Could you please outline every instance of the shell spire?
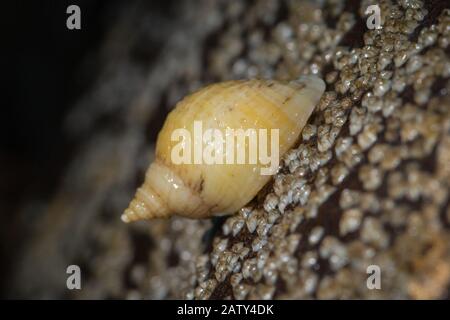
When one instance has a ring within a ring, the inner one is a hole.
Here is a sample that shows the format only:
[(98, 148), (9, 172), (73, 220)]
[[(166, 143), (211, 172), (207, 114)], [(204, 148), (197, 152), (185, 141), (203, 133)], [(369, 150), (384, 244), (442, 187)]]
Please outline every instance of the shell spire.
[(325, 83), (320, 78), (313, 76), (304, 76), (296, 80), (288, 82), (269, 80), (251, 80), (229, 81), (210, 85), (182, 99), (167, 118), (157, 140), (155, 160), (147, 170), (144, 183), (137, 191), (134, 198), (121, 217), (124, 222), (128, 222), (142, 219), (167, 218), (175, 214), (193, 218), (205, 218), (217, 215), (233, 213), (249, 202), (270, 179), (270, 175), (277, 171), (280, 157), (294, 145), (325, 89)]

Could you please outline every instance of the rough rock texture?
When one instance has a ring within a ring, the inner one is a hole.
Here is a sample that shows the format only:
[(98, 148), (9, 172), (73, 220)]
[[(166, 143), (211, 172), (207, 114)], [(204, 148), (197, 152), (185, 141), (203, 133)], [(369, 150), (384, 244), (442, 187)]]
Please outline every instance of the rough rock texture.
[[(61, 186), (50, 202), (42, 206), (42, 215), (19, 258), (10, 284), (12, 296), (57, 298), (180, 298), (197, 299), (220, 298), (244, 299), (351, 298), (449, 298), (450, 278), (450, 211), (449, 200), (450, 168), (450, 3), (446, 1), (380, 1), (382, 29), (367, 30), (364, 10), (372, 1), (297, 1), (257, 0), (253, 1), (217, 1), (179, 2), (177, 22), (161, 21), (161, 31), (149, 30), (145, 22), (150, 14), (143, 3), (121, 14), (101, 49), (104, 64), (97, 83), (74, 107), (66, 122), (68, 132), (78, 143), (78, 148), (67, 168)], [(284, 156), (279, 172), (251, 203), (233, 216), (200, 221), (178, 218), (124, 225), (119, 218), (138, 185), (142, 184), (144, 171), (151, 160), (156, 135), (167, 113), (182, 96), (207, 83), (229, 79), (256, 78), (293, 79), (302, 74), (317, 74), (327, 81), (327, 90), (296, 147)], [(79, 264), (83, 273), (83, 290), (67, 291), (65, 268), (70, 264)], [(369, 265), (379, 265), (382, 273), (382, 290), (368, 290), (366, 269)], [(146, 38), (163, 37), (160, 53), (150, 59), (146, 47)], [(25, 204), (19, 214), (28, 216), (33, 204)]]

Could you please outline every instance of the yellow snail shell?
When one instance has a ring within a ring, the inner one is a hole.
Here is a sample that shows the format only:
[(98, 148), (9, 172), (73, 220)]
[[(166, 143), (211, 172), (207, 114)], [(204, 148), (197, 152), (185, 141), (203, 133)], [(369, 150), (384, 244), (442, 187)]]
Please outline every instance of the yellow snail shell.
[[(210, 85), (186, 97), (177, 104), (175, 108), (168, 116), (158, 136), (155, 159), (146, 172), (145, 181), (137, 191), (135, 196), (121, 217), (124, 222), (128, 222), (142, 219), (165, 218), (175, 214), (191, 218), (203, 218), (235, 212), (248, 203), (270, 179), (270, 175), (262, 175), (260, 170), (263, 166), (259, 161), (255, 164), (184, 164), (174, 164), (171, 160), (172, 149), (179, 142), (171, 140), (174, 129), (181, 128), (193, 132), (195, 121), (201, 121), (204, 129), (218, 129), (223, 131), (227, 128), (242, 129), (278, 129), (279, 137), (279, 158), (294, 145), (313, 110), (325, 90), (325, 82), (314, 76), (304, 76), (297, 80), (288, 82), (268, 80), (251, 80), (229, 81)], [(243, 145), (236, 144), (235, 151)], [(193, 139), (194, 144), (199, 143)]]

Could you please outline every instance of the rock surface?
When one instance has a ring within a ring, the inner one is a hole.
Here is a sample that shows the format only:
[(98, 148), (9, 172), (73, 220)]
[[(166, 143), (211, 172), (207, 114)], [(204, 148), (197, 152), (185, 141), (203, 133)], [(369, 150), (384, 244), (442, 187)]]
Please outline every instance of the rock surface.
[[(372, 1), (295, 1), (259, 0), (249, 1), (181, 1), (176, 10), (177, 22), (161, 21), (161, 30), (150, 30), (146, 24), (149, 13), (143, 3), (121, 14), (101, 48), (104, 59), (98, 81), (76, 104), (66, 120), (67, 132), (79, 145), (66, 169), (62, 183), (50, 202), (41, 206), (42, 214), (14, 267), (10, 288), (12, 297), (51, 298), (203, 299), (214, 298), (248, 299), (423, 298), (449, 298), (450, 280), (450, 97), (450, 3), (446, 1), (380, 1), (382, 29), (368, 30), (364, 11)], [(293, 79), (302, 74), (317, 74), (327, 81), (327, 90), (296, 147), (284, 156), (279, 173), (251, 203), (233, 216), (208, 220), (176, 218), (124, 225), (119, 216), (144, 178), (143, 174), (151, 159), (157, 133), (166, 115), (181, 97), (208, 83), (230, 79), (255, 78)], [(67, 291), (65, 267), (77, 263), (82, 269), (83, 290)], [(379, 265), (382, 275), (381, 290), (369, 290), (365, 284), (369, 265)], [(163, 44), (153, 60), (148, 58), (145, 39), (160, 37)], [(24, 216), (33, 204), (25, 203), (19, 213)]]

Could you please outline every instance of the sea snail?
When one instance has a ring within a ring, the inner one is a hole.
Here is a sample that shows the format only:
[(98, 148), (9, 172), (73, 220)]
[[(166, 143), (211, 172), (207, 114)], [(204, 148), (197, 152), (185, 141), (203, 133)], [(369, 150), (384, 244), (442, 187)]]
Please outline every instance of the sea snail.
[[(137, 191), (134, 198), (121, 217), (124, 222), (146, 219), (170, 217), (175, 214), (191, 218), (203, 218), (235, 212), (249, 202), (270, 179), (269, 173), (274, 174), (278, 168), (278, 159), (295, 144), (303, 128), (325, 89), (325, 82), (314, 76), (304, 76), (297, 80), (288, 82), (269, 80), (247, 80), (229, 81), (210, 85), (186, 97), (178, 103), (173, 111), (169, 114), (157, 139), (155, 160), (147, 170), (144, 183)], [(268, 159), (277, 163), (269, 163)]]

